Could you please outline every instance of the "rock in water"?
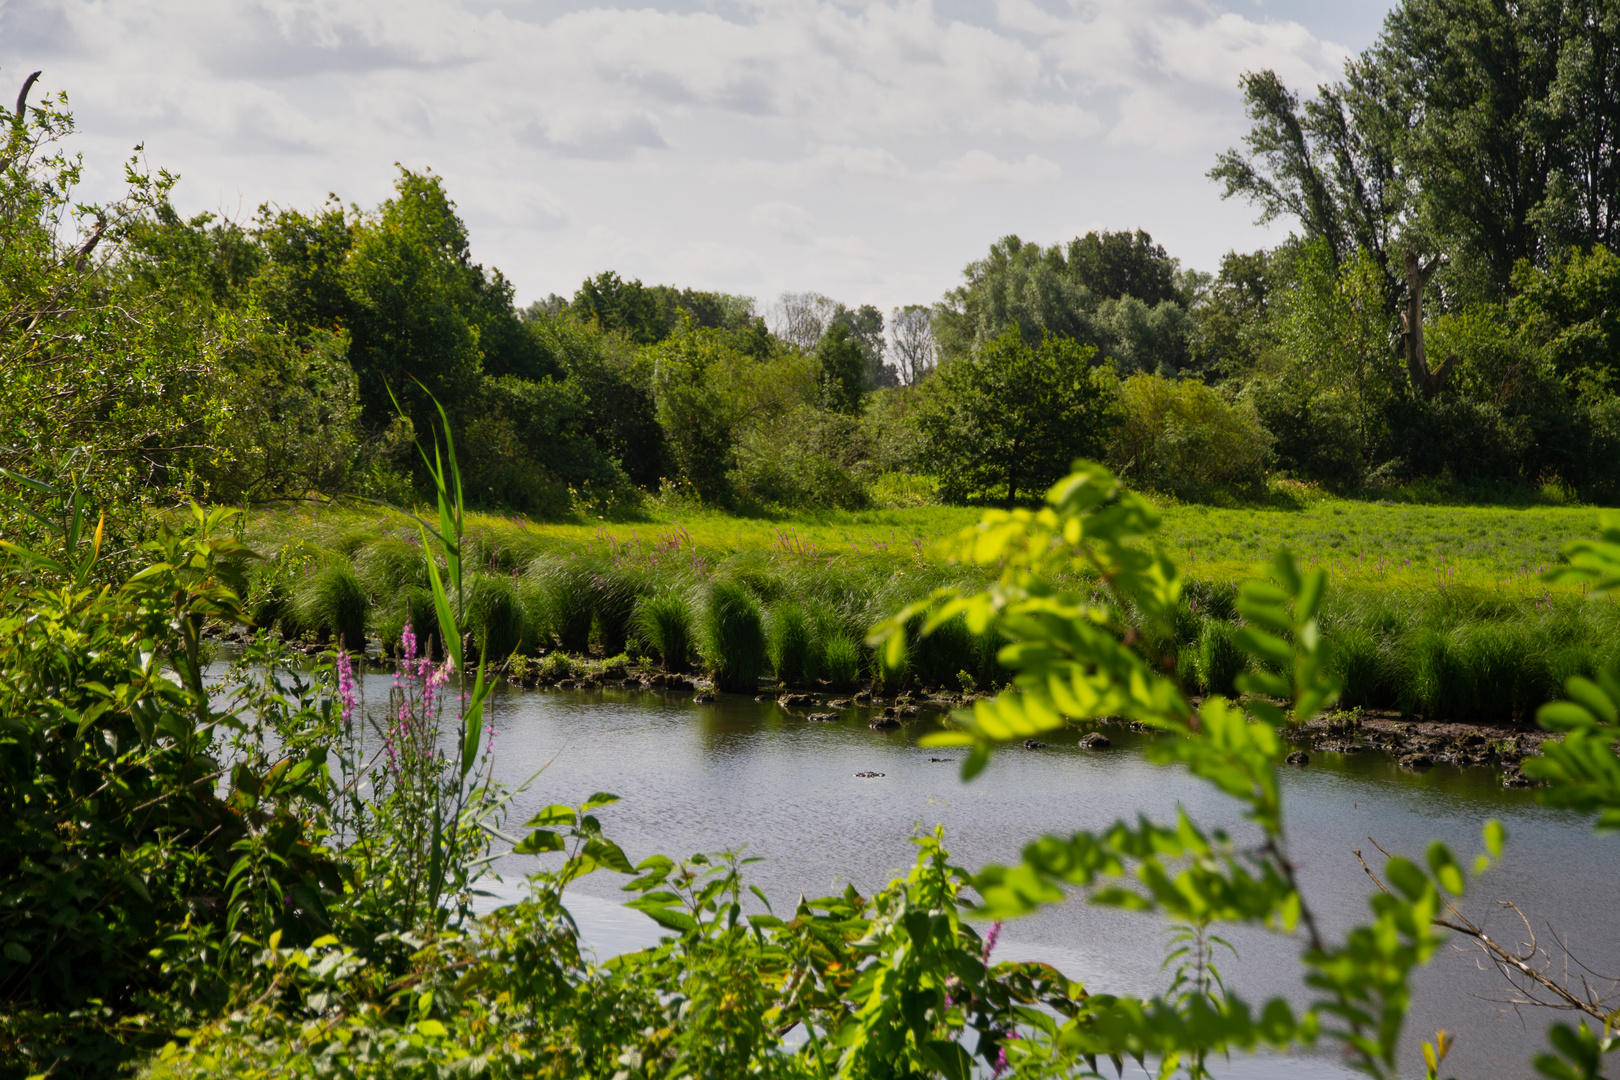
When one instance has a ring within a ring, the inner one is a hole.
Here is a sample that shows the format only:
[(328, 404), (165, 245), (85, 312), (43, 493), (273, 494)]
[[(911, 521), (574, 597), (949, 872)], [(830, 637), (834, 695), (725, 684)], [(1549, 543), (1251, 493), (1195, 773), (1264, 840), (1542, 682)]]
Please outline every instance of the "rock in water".
[(714, 702), (716, 698), (715, 694), (708, 692), (700, 692), (693, 697), (694, 704), (706, 704)]
[(1048, 744), (1034, 739), (1025, 739), (1022, 745), (1025, 749), (1035, 750), (1047, 748)]
[(808, 716), (809, 720), (813, 722), (828, 723), (837, 722), (839, 718), (837, 714), (833, 713), (813, 713)]
[(885, 776), (884, 773), (872, 771), (864, 771), (853, 774), (858, 778), (881, 778)]
[(1081, 748), (1090, 750), (1106, 748), (1111, 746), (1111, 741), (1099, 732), (1091, 732), (1080, 738), (1077, 745)]
[(1289, 764), (1303, 766), (1309, 764), (1309, 757), (1307, 753), (1303, 751), (1295, 751), (1286, 756), (1285, 762)]

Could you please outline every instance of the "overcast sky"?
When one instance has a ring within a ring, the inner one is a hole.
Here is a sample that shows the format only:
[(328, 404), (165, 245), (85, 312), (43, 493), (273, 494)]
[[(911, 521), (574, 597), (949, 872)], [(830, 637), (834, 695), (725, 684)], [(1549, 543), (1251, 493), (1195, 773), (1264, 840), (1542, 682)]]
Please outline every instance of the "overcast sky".
[(1007, 233), (1050, 244), (1096, 228), (1144, 228), (1186, 265), (1213, 270), (1223, 252), (1271, 243), (1246, 204), (1222, 201), (1206, 170), (1246, 129), (1236, 83), (1241, 72), (1271, 67), (1296, 88), (1337, 78), (1345, 59), (1374, 41), (1389, 0), (898, 0), (860, 4), (813, 0), (718, 0), (616, 5), (540, 0), (0, 0), (0, 82), (14, 89), (29, 70), (44, 69), (40, 89), (69, 92), (93, 196), (110, 194), (133, 145), (144, 142), (149, 163), (181, 173), (178, 207), (246, 218), (263, 201), (311, 209), (330, 193), (368, 207), (388, 196), (398, 163), (441, 173), (470, 228), (475, 258), (512, 278), (520, 301), (573, 292), (584, 277), (612, 267), (626, 277), (753, 295), (765, 305), (782, 290), (817, 290), (851, 304), (931, 302), (959, 281), (962, 267)]

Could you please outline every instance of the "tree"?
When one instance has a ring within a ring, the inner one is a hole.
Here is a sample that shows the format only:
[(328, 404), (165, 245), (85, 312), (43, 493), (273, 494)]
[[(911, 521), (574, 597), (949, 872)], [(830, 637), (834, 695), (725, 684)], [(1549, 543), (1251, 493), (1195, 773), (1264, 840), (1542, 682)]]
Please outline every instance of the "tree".
[(919, 422), (925, 438), (925, 456), (936, 465), (942, 495), (952, 502), (981, 497), (1002, 500), (1009, 506), (1043, 490), (1065, 474), (1076, 457), (1100, 455), (1116, 418), (1114, 380), (1108, 372), (1092, 365), (1096, 350), (1051, 334), (1034, 346), (1025, 343), (1016, 330), (1009, 330), (977, 354), (942, 365), (927, 385), (929, 393)]
[(1351, 64), (1344, 84), (1319, 88), (1317, 97), (1303, 103), (1271, 70), (1246, 74), (1240, 80), (1252, 129), (1244, 139), (1248, 152), (1228, 150), (1208, 175), (1224, 183), (1223, 199), (1240, 196), (1259, 207), (1261, 225), (1285, 216), (1298, 220), (1307, 240), (1322, 240), (1334, 268), (1359, 250), (1369, 251), (1385, 276), (1384, 289), (1392, 304), (1402, 281), (1389, 269), (1390, 250), (1407, 208), (1405, 185), (1397, 166), (1398, 137), (1383, 68), (1368, 64)]
[(1025, 343), (1036, 344), (1047, 334), (1056, 334), (1092, 346), (1123, 369), (1176, 370), (1186, 362), (1187, 336), (1191, 331), (1181, 290), (1176, 287), (1177, 266), (1145, 233), (1091, 233), (1064, 247), (1043, 248), (1009, 235), (993, 245), (987, 257), (964, 269), (965, 284), (950, 292), (936, 308), (932, 326), (943, 361), (959, 359), (1016, 327)]
[(933, 371), (936, 363), (936, 350), (932, 327), (932, 310), (924, 305), (909, 305), (893, 310), (889, 321), (890, 351), (897, 361), (895, 365), (901, 384), (914, 386)]
[(713, 330), (696, 329), (687, 325), (656, 348), (653, 375), (658, 421), (663, 431), (676, 480), (705, 503), (723, 505), (731, 500), (729, 475), (736, 463), (737, 426), (741, 418), (737, 402), (710, 374), (729, 357), (724, 337)]
[(827, 328), (815, 350), (815, 357), (819, 365), (823, 405), (832, 411), (852, 414), (860, 411), (863, 394), (867, 388), (865, 383), (866, 355), (846, 323), (836, 322)]
[(1095, 296), (1106, 299), (1133, 297), (1150, 307), (1169, 301), (1181, 300), (1176, 283), (1177, 263), (1145, 231), (1138, 229), (1133, 232), (1094, 231), (1071, 241), (1067, 250), (1067, 263), (1074, 278)]

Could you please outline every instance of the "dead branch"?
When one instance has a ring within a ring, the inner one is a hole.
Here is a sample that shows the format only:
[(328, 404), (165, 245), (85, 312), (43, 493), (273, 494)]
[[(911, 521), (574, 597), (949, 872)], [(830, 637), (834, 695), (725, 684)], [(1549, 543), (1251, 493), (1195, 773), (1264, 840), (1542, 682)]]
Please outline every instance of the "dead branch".
[[(1440, 899), (1448, 914), (1435, 917), (1431, 924), (1465, 935), (1478, 947), (1492, 966), (1501, 973), (1517, 996), (1505, 999), (1489, 999), (1516, 1006), (1528, 1006), (1580, 1012), (1601, 1021), (1607, 1021), (1614, 1013), (1613, 1002), (1620, 987), (1620, 980), (1597, 974), (1573, 956), (1563, 941), (1558, 944), (1565, 957), (1564, 973), (1561, 981), (1546, 974), (1552, 958), (1539, 944), (1529, 919), (1513, 901), (1500, 900), (1497, 905), (1513, 910), (1524, 924), (1528, 940), (1518, 943), (1518, 951), (1508, 948), (1490, 936), (1485, 929), (1465, 916), (1450, 899), (1441, 894)], [(1568, 966), (1571, 961), (1597, 979), (1609, 983), (1601, 992), (1582, 976), (1579, 995), (1569, 988), (1570, 978)], [(1367, 875), (1382, 892), (1393, 895), (1356, 849), (1353, 853)], [(1369, 836), (1368, 841), (1387, 857), (1390, 853)]]

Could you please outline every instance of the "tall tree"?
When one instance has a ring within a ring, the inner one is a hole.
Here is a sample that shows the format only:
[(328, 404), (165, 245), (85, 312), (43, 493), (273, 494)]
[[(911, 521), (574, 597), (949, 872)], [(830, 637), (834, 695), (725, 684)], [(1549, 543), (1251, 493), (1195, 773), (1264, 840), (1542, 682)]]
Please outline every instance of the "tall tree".
[(815, 357), (819, 365), (823, 404), (835, 412), (852, 413), (859, 412), (863, 395), (866, 389), (865, 380), (866, 358), (861, 346), (845, 323), (836, 322), (829, 326), (816, 347)]
[(1304, 102), (1270, 70), (1246, 74), (1240, 81), (1252, 127), (1244, 139), (1246, 151), (1227, 150), (1208, 175), (1224, 184), (1223, 198), (1242, 197), (1258, 207), (1260, 225), (1290, 216), (1299, 223), (1307, 240), (1321, 240), (1335, 269), (1360, 248), (1372, 254), (1385, 278), (1385, 292), (1392, 305), (1402, 279), (1390, 266), (1392, 244), (1400, 229), (1406, 207), (1405, 190), (1396, 160), (1398, 131), (1392, 127), (1390, 97), (1381, 67), (1352, 63), (1345, 83), (1319, 88), (1317, 96)]
[(894, 309), (889, 320), (890, 350), (896, 361), (895, 365), (901, 382), (907, 385), (915, 385), (933, 371), (936, 363), (936, 350), (932, 327), (932, 310), (924, 305), (908, 305), (903, 308)]

